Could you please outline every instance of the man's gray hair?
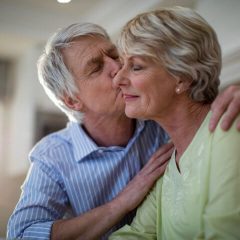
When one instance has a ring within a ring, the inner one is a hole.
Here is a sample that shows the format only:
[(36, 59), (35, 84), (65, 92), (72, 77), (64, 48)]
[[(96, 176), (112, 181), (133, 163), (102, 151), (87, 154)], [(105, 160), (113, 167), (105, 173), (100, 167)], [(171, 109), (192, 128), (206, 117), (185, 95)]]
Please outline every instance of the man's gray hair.
[(61, 29), (54, 34), (48, 41), (45, 47), (45, 51), (40, 57), (37, 64), (39, 80), (43, 87), (45, 91), (50, 98), (62, 111), (66, 113), (70, 120), (74, 121), (81, 122), (82, 118), (82, 113), (71, 109), (63, 102), (64, 96), (74, 97), (78, 90), (73, 76), (66, 66), (63, 59), (62, 50), (67, 47), (71, 46), (71, 43), (77, 38), (84, 36), (93, 36), (98, 35), (107, 39), (107, 40), (111, 40), (110, 39), (106, 31), (101, 27), (95, 24), (89, 23), (76, 23)]
[(189, 93), (190, 98), (196, 101), (206, 103), (211, 103), (218, 94), (219, 78), (222, 63), (220, 46), (215, 32), (212, 28), (201, 16), (191, 9), (180, 7), (175, 7), (171, 8), (166, 8), (146, 13), (140, 14), (128, 22), (123, 29), (118, 44), (121, 52), (134, 55), (145, 55), (157, 61), (162, 63), (169, 73), (176, 77), (183, 77), (191, 82)]

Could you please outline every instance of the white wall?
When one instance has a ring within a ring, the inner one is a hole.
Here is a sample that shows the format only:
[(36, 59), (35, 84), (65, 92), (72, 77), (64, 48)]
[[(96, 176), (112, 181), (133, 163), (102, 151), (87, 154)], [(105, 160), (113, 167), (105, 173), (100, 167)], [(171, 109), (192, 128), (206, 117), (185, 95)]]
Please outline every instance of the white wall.
[(35, 64), (36, 60), (36, 56), (38, 55), (35, 50), (31, 48), (18, 60), (15, 71), (16, 77), (15, 81), (16, 87), (16, 91), (9, 110), (11, 113), (9, 117), (8, 126), (9, 133), (8, 138), (7, 150), (8, 154), (7, 171), (11, 174), (17, 175), (18, 174), (26, 171), (28, 164), (26, 152), (30, 150), (32, 144), (34, 125), (34, 107), (36, 103), (35, 93), (37, 92), (36, 86), (36, 68)]
[(240, 20), (240, 0), (199, 0), (196, 5), (196, 9), (213, 27), (217, 33), (222, 50), (223, 58), (223, 66), (221, 76), (221, 86), (225, 86), (231, 83), (240, 82), (240, 26), (239, 28)]
[(4, 106), (2, 102), (0, 102), (0, 176), (3, 168), (3, 164), (4, 160), (3, 162), (4, 155), (3, 151), (4, 147), (3, 148), (4, 144), (4, 138), (3, 140), (4, 132)]
[(35, 130), (35, 121), (37, 121), (35, 114), (38, 108), (51, 111), (57, 111), (57, 109), (47, 97), (38, 81), (37, 75), (36, 64), (38, 58), (42, 50), (37, 47), (31, 47), (16, 61), (15, 68), (15, 83), (16, 85), (14, 97), (11, 101), (7, 110), (8, 118), (5, 124), (8, 131), (6, 138), (7, 139), (5, 159), (6, 163), (6, 171), (11, 175), (15, 176), (25, 173), (29, 166), (28, 158), (28, 153), (33, 146)]

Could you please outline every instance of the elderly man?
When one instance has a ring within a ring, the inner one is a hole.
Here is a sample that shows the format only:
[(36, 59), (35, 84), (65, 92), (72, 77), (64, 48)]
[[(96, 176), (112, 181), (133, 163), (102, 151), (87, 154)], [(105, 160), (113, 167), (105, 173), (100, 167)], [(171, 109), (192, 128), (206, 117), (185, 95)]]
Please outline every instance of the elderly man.
[[(141, 202), (154, 183), (162, 174), (172, 151), (172, 143), (167, 144), (158, 149), (162, 145), (167, 142), (168, 137), (153, 121), (140, 121), (128, 119), (124, 113), (124, 102), (119, 89), (113, 89), (112, 80), (120, 68), (117, 51), (103, 28), (93, 24), (74, 24), (57, 32), (48, 42), (44, 53), (39, 60), (38, 69), (40, 81), (50, 97), (68, 116), (70, 120), (66, 128), (50, 135), (40, 141), (30, 153), (31, 166), (27, 177), (22, 189), (22, 195), (9, 221), (8, 228), (8, 238), (45, 239), (106, 239), (111, 232), (131, 221), (134, 214), (134, 210)], [(229, 104), (225, 128), (227, 128), (231, 121), (239, 111), (239, 88), (229, 88), (215, 103), (215, 112), (213, 116), (212, 130), (220, 116)], [(71, 215), (65, 216), (71, 209)]]

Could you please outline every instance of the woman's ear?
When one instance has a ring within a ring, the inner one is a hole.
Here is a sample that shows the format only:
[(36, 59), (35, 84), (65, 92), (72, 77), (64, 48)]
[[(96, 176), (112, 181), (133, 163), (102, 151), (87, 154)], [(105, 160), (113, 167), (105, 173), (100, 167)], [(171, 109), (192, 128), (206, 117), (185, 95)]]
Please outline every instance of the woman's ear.
[(68, 106), (68, 108), (69, 108), (76, 111), (81, 111), (82, 113), (83, 107), (83, 103), (79, 97), (71, 98), (73, 97), (68, 96), (64, 96), (63, 100), (66, 106)]
[(180, 94), (188, 90), (191, 84), (191, 81), (187, 79), (183, 79), (179, 77), (177, 77), (176, 80), (176, 86), (175, 90), (177, 94)]

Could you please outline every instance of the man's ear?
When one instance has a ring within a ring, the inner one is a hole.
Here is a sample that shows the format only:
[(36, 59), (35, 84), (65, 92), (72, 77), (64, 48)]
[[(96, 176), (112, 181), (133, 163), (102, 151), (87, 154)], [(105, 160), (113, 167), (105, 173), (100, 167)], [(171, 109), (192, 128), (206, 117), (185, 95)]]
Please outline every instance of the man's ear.
[(191, 81), (187, 79), (183, 79), (179, 77), (177, 77), (176, 80), (176, 88), (175, 90), (177, 94), (180, 94), (188, 90), (191, 84)]
[(79, 97), (71, 98), (73, 97), (68, 96), (64, 96), (64, 99), (63, 100), (66, 105), (69, 108), (76, 111), (83, 111), (83, 103)]

